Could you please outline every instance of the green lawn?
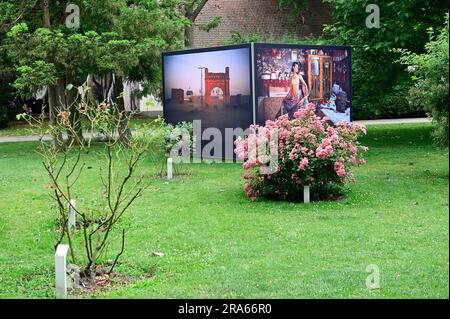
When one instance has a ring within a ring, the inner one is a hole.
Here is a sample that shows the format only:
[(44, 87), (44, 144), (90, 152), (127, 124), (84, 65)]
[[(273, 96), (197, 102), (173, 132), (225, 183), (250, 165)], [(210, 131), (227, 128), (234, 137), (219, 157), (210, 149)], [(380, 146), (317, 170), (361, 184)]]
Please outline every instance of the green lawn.
[[(168, 182), (162, 179), (153, 179), (150, 187), (127, 213), (122, 224), (128, 227), (125, 253), (116, 271), (134, 276), (135, 281), (129, 285), (97, 292), (96, 298), (383, 298), (449, 298), (449, 152), (436, 149), (429, 139), (431, 124), (369, 126), (364, 143), (370, 147), (367, 157), (367, 165), (357, 169), (358, 183), (349, 185), (348, 198), (337, 202), (317, 202), (310, 205), (265, 201), (250, 202), (243, 193), (241, 175), (243, 171), (240, 164), (192, 164), (182, 167), (193, 175)], [(54, 297), (53, 253), (55, 217), (49, 210), (49, 201), (45, 187), (47, 181), (33, 143), (0, 144), (0, 298), (19, 298)], [(381, 277), (381, 289), (372, 290), (365, 287), (368, 264), (378, 265)], [(80, 197), (95, 193), (94, 173), (83, 176)], [(146, 166), (149, 178), (156, 169), (149, 159)], [(92, 157), (92, 173), (96, 172), (96, 159)], [(119, 245), (118, 240), (111, 249), (111, 257)], [(163, 252), (163, 257), (153, 257), (152, 252)]]

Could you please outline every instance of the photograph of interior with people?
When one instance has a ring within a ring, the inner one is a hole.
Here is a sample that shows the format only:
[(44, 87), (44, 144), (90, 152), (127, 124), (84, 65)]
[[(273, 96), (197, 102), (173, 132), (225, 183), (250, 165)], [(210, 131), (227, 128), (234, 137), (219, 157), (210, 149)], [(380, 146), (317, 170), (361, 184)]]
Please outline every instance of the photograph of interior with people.
[(321, 117), (326, 117), (331, 124), (335, 125), (341, 121), (351, 121), (351, 73), (350, 48), (316, 47), (285, 47), (261, 45), (257, 45), (255, 49), (257, 112), (257, 118), (258, 124), (264, 124), (266, 120), (273, 120), (284, 114), (288, 114), (289, 118), (293, 118), (295, 112), (301, 108), (305, 108), (312, 102), (316, 107), (316, 114)]

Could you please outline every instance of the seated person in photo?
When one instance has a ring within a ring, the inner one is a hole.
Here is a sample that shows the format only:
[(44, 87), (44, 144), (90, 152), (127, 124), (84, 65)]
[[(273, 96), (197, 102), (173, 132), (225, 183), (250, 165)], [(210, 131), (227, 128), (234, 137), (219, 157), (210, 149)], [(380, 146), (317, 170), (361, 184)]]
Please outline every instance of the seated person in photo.
[(339, 82), (335, 81), (333, 84), (332, 90), (335, 95), (337, 96), (341, 90), (341, 86), (340, 86)]
[(333, 92), (332, 94), (326, 93), (321, 101), (320, 100), (319, 107), (324, 109), (324, 108), (336, 111), (336, 105), (335, 103), (336, 97)]
[(328, 108), (329, 106), (329, 97), (326, 96), (329, 94), (325, 94), (325, 95), (319, 103), (319, 107), (322, 108)]
[(329, 102), (330, 108), (334, 110), (335, 112), (336, 110), (336, 100), (337, 98), (335, 94), (331, 92)]
[(340, 113), (345, 113), (347, 108), (348, 103), (350, 102), (347, 97), (347, 93), (346, 92), (341, 90), (337, 96), (336, 105), (336, 111)]

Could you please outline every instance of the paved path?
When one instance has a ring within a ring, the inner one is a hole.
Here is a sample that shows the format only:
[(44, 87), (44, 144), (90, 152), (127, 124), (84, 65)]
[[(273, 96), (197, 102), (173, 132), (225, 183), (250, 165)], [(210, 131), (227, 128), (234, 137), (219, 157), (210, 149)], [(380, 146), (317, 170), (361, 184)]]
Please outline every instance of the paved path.
[[(39, 141), (39, 136), (37, 135), (29, 135), (27, 136), (16, 136), (4, 137), (0, 137), (0, 143), (13, 142), (24, 142), (35, 141)], [(85, 133), (84, 132), (83, 137), (87, 139), (88, 138), (99, 137), (102, 135), (98, 134)], [(44, 141), (48, 141), (52, 139), (50, 135), (44, 135), (43, 139)], [(67, 136), (63, 136), (64, 139), (67, 139)]]
[[(431, 122), (431, 119), (427, 118), (406, 118), (402, 119), (382, 119), (378, 120), (356, 121), (353, 122), (356, 123), (367, 125), (392, 124), (399, 124), (420, 123), (424, 123)], [(31, 135), (27, 136), (18, 136), (4, 137), (0, 137), (0, 143), (13, 142), (19, 142), (38, 141), (39, 137), (35, 135)], [(84, 137), (87, 138), (98, 136), (93, 134), (83, 134)], [(44, 140), (51, 140), (51, 136), (44, 136)]]
[(404, 118), (402, 119), (388, 119), (370, 120), (354, 121), (354, 123), (362, 124), (367, 125), (389, 124), (399, 124), (420, 123), (426, 123), (431, 122), (431, 118)]

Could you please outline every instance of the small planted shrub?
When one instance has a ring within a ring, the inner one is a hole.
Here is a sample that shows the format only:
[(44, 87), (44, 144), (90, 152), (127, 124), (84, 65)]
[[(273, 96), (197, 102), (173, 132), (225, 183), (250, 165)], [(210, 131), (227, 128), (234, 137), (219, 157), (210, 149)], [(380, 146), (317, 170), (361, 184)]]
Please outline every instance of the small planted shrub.
[(265, 126), (252, 125), (250, 129), (253, 133), (244, 138), (238, 137), (235, 143), (235, 152), (240, 160), (244, 160), (243, 167), (247, 172), (242, 176), (245, 180), (244, 189), (248, 198), (254, 200), (259, 197), (279, 200), (298, 201), (303, 199), (303, 188), (306, 184), (311, 187), (313, 199), (331, 199), (344, 194), (344, 186), (350, 181), (355, 181), (351, 167), (366, 164), (363, 155), (369, 149), (358, 142), (358, 137), (366, 133), (366, 126), (344, 122), (340, 122), (334, 127), (328, 123), (326, 118), (322, 119), (315, 114), (315, 106), (311, 103), (306, 109), (302, 109), (296, 112), (292, 121), (285, 114), (274, 121), (267, 121)]
[(195, 146), (195, 138), (193, 132), (193, 122), (181, 122), (175, 125), (165, 123), (164, 118), (159, 117), (151, 123), (150, 127), (146, 127), (151, 133), (151, 153), (156, 160), (160, 162), (161, 166), (160, 172), (160, 176), (165, 176), (167, 171), (166, 167), (167, 159), (171, 156), (174, 160), (174, 174), (179, 176), (178, 164), (184, 161), (188, 163), (194, 154)]
[[(122, 222), (124, 214), (130, 211), (135, 200), (140, 197), (150, 184), (145, 177), (142, 164), (148, 152), (151, 142), (146, 133), (142, 131), (128, 138), (128, 124), (132, 114), (122, 111), (115, 104), (103, 103), (99, 104), (82, 101), (72, 106), (83, 116), (87, 124), (85, 132), (90, 133), (89, 137), (79, 136), (76, 132), (81, 118), (76, 122), (70, 122), (71, 110), (62, 110), (57, 114), (55, 123), (48, 125), (44, 114), (38, 117), (34, 117), (25, 113), (17, 116), (18, 120), (22, 118), (40, 131), (38, 151), (42, 158), (42, 162), (50, 182), (47, 187), (54, 204), (58, 223), (57, 236), (55, 247), (64, 242), (69, 245), (71, 262), (81, 270), (80, 274), (83, 281), (89, 287), (95, 284), (98, 275), (103, 273), (102, 267), (111, 255), (112, 243), (121, 243), (107, 273), (109, 277), (125, 249), (125, 234), (126, 228)], [(77, 223), (76, 227), (69, 227), (68, 206), (75, 212)], [(81, 177), (90, 176), (90, 183), (83, 183)], [(91, 153), (94, 153), (99, 162), (93, 164)], [(53, 136), (52, 142), (43, 139), (46, 136)], [(78, 205), (71, 204), (74, 199), (78, 200)], [(96, 165), (99, 171), (90, 170)]]

